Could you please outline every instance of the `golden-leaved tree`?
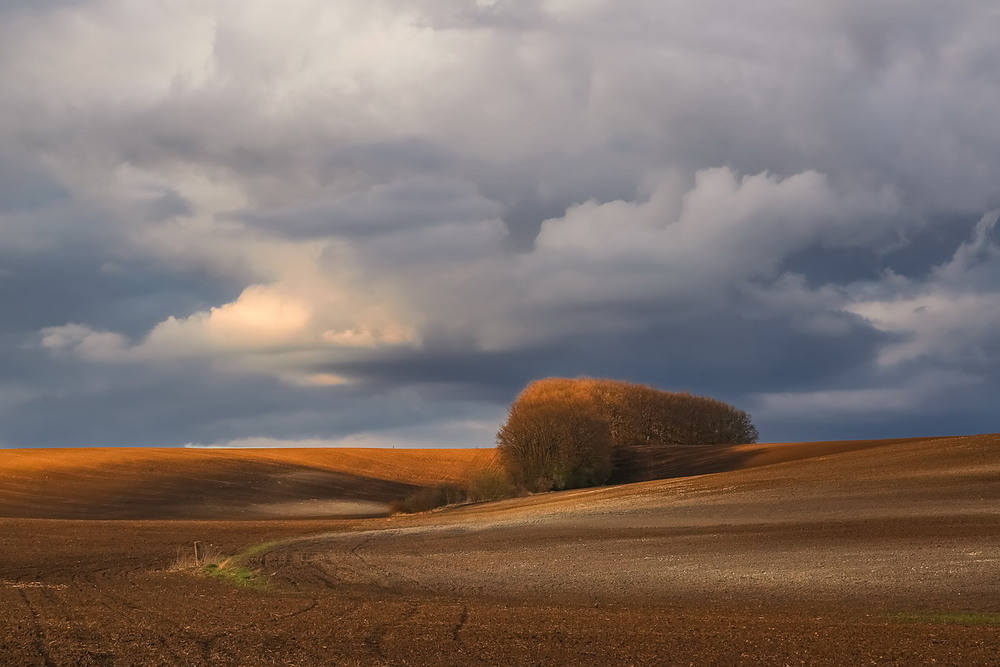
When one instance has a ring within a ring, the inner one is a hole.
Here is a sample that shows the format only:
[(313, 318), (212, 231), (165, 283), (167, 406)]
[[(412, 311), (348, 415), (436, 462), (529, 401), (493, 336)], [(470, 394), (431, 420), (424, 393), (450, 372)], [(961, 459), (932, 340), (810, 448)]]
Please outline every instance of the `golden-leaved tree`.
[(607, 482), (612, 473), (616, 452), (645, 447), (654, 448), (675, 445), (713, 445), (757, 442), (758, 433), (747, 413), (719, 400), (689, 394), (662, 391), (648, 386), (611, 380), (584, 378), (550, 378), (531, 383), (523, 390), (509, 410), (508, 419), (497, 434), (498, 449), (513, 481), (530, 492), (598, 485)]

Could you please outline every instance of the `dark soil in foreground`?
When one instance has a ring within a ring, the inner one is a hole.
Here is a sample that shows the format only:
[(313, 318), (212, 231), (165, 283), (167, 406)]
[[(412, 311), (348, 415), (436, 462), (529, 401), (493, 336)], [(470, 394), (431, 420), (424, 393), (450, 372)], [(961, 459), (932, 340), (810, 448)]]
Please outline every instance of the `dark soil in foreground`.
[[(396, 518), (346, 521), (82, 521), (0, 518), (0, 665), (632, 664), (993, 665), (1000, 663), (1000, 436), (979, 436), (897, 444), (709, 475), (539, 496)], [(261, 542), (285, 539), (249, 560), (270, 582), (266, 589), (244, 588), (173, 566), (197, 539), (228, 555)]]

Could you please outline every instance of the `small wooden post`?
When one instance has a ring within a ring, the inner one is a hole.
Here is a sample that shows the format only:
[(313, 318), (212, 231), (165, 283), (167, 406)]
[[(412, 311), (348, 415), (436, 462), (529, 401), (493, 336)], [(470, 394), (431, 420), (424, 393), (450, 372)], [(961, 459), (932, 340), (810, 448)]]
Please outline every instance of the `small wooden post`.
[(194, 541), (194, 556), (196, 565), (199, 566), (201, 565), (202, 557), (201, 541)]

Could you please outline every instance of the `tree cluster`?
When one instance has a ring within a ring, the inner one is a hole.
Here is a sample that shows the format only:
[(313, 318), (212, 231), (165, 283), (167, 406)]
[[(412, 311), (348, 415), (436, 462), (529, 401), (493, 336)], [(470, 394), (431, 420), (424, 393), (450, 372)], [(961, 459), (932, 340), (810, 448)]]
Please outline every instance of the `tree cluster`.
[(498, 449), (514, 482), (530, 491), (573, 488), (604, 484), (612, 474), (616, 452), (628, 449), (677, 445), (707, 445), (752, 443), (757, 441), (758, 433), (747, 413), (717, 399), (658, 390), (648, 386), (611, 380), (584, 378), (578, 379), (550, 378), (531, 383), (523, 390), (509, 410), (508, 418), (497, 434)]

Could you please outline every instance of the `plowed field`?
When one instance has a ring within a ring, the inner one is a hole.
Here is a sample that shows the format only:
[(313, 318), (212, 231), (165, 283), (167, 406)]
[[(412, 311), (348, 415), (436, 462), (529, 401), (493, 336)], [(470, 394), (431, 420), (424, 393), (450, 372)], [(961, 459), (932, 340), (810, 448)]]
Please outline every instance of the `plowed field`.
[[(211, 502), (196, 502), (201, 520), (163, 520), (159, 508), (137, 505), (132, 520), (0, 518), (0, 664), (20, 665), (605, 664), (892, 664), (995, 665), (1000, 648), (1000, 435), (943, 439), (760, 447), (731, 471), (472, 505), (405, 517), (340, 520), (222, 520), (235, 508), (272, 503), (256, 494), (237, 497), (210, 521)], [(176, 566), (196, 540), (225, 555), (274, 540), (245, 561), (262, 575), (262, 588), (244, 588)], [(43, 497), (57, 509), (76, 497), (86, 507), (114, 514), (126, 500), (158, 497), (153, 490), (88, 494), (69, 469), (63, 491), (48, 489)], [(150, 470), (149, 485), (181, 476), (169, 463)], [(407, 485), (422, 481), (399, 474), (391, 480), (371, 472), (355, 477)], [(3, 508), (30, 506), (23, 487), (19, 501), (8, 493)], [(298, 490), (280, 501), (299, 502)], [(325, 501), (347, 498), (331, 492)]]
[(387, 515), (387, 503), (405, 497), (419, 486), (463, 481), (471, 471), (494, 461), (494, 450), (482, 449), (237, 449), (85, 448), (0, 450), (0, 517), (87, 519), (233, 519), (318, 517), (333, 518)]

